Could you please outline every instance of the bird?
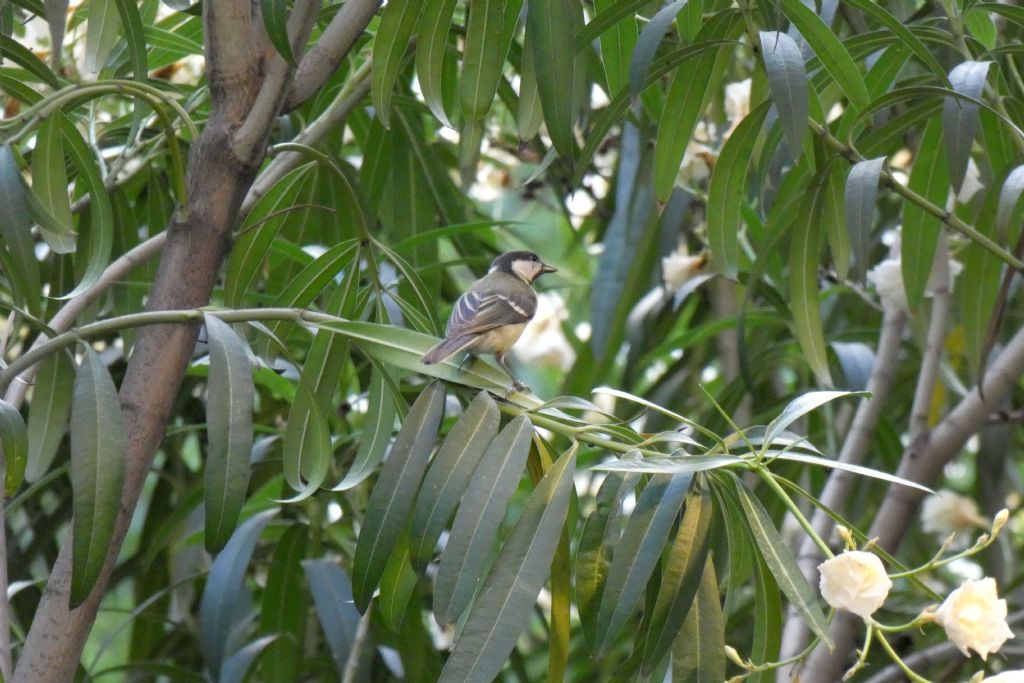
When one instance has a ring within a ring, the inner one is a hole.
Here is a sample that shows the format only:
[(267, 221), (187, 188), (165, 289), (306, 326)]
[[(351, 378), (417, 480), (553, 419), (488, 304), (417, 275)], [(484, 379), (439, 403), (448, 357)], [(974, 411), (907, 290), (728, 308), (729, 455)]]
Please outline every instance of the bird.
[(498, 363), (513, 381), (513, 390), (525, 391), (529, 388), (516, 377), (506, 363), (505, 356), (518, 339), (537, 310), (537, 295), (532, 286), (542, 274), (557, 272), (557, 268), (543, 262), (538, 255), (530, 251), (519, 250), (504, 253), (493, 260), (487, 274), (472, 284), (456, 303), (448, 321), (444, 339), (424, 354), (420, 362), (426, 365), (439, 363), (457, 353), (465, 351), (469, 353), (467, 360), (479, 354), (493, 354)]

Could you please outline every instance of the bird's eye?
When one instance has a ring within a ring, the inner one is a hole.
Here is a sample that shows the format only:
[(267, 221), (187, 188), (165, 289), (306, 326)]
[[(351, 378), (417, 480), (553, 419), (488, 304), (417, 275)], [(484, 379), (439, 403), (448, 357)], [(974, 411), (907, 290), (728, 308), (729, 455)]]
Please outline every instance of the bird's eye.
[(530, 260), (535, 262), (539, 260), (538, 256), (534, 254), (532, 254), (530, 258), (532, 259)]

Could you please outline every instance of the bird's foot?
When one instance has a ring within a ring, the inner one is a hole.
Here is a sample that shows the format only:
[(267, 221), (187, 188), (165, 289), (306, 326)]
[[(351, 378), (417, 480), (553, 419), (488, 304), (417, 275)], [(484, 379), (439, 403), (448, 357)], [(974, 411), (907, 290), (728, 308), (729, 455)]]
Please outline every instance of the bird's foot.
[(505, 397), (507, 399), (513, 394), (519, 392), (526, 393), (530, 391), (530, 387), (525, 383), (514, 378), (511, 388), (506, 392)]

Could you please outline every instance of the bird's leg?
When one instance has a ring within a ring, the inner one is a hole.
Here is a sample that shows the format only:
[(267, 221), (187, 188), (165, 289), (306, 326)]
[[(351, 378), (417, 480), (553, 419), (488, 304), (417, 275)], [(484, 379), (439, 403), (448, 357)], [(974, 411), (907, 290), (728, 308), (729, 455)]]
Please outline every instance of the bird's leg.
[(457, 371), (460, 375), (464, 372), (466, 365), (470, 363), (476, 359), (476, 355), (470, 352), (466, 354), (466, 355), (458, 367)]
[(507, 393), (510, 394), (519, 391), (529, 391), (530, 389), (528, 385), (518, 379), (509, 367), (505, 361), (505, 352), (495, 353), (495, 358), (500, 366), (502, 367), (512, 380), (513, 384), (512, 389)]

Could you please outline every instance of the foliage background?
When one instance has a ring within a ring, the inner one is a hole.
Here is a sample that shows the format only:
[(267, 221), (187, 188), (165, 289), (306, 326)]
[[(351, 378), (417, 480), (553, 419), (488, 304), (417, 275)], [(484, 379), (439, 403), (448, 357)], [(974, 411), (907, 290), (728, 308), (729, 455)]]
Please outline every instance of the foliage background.
[[(517, 349), (517, 366), (540, 398), (572, 397), (536, 414), (528, 477), (514, 478), (499, 537), (507, 541), (545, 470), (575, 457), (575, 490), (560, 545), (530, 566), (546, 585), (534, 610), (496, 622), (516, 649), (487, 650), (484, 662), (508, 680), (610, 680), (675, 672), (676, 679), (742, 673), (715, 644), (697, 656), (684, 630), (672, 657), (642, 664), (650, 616), (669, 591), (670, 543), (687, 523), (677, 499), (650, 536), (632, 536), (644, 519), (631, 506), (666, 480), (661, 474), (600, 500), (601, 437), (630, 449), (654, 434), (648, 450), (704, 452), (736, 428), (768, 424), (792, 399), (814, 388), (871, 389), (873, 400), (832, 402), (790, 426), (827, 456), (972, 496), (985, 516), (1021, 506), (1019, 301), (1022, 83), (1018, 61), (1024, 16), (1015, 5), (965, 2), (672, 3), (613, 0), (445, 0), (325, 3), (265, 0), (252, 8), (255, 88), (278, 94), (249, 104), (266, 118), (266, 141), (229, 117), (229, 136), (217, 139), (222, 92), (246, 88), (207, 72), (223, 37), (210, 4), (113, 0), (71, 2), (0, 1), (0, 171), (6, 399), (27, 422), (24, 461), (14, 456), (16, 425), (3, 435), (7, 470), (6, 549), (14, 662), (32, 630), (85, 641), (76, 676), (82, 680), (323, 680), (435, 679), (445, 666), (453, 631), (433, 623), (435, 562), (417, 579), (396, 538), (363, 566), (364, 530), (406, 520), (372, 495), (395, 423), (428, 425), (444, 400), (443, 434), (481, 387), (503, 394), (501, 376), (481, 363), (462, 376), (446, 365), (435, 371), (450, 384), (443, 400), (415, 362), (459, 294), (503, 250), (529, 247), (560, 269), (543, 281), (541, 311)], [(196, 254), (234, 243), (212, 290), (211, 310), (240, 309), (232, 328), (208, 323), (164, 418), (168, 420), (121, 548), (115, 527), (125, 454), (105, 372), (121, 387), (143, 308), (193, 309), (208, 302), (155, 294), (156, 256), (173, 230), (193, 219)], [(800, 616), (785, 613), (741, 492), (752, 490), (813, 583), (816, 549), (768, 482), (731, 465), (693, 479), (691, 496), (712, 490), (711, 577), (699, 613), (722, 611), (715, 635), (758, 664), (795, 653), (806, 637)], [(797, 484), (913, 567), (934, 555), (938, 541), (916, 523), (917, 494), (865, 477), (778, 459), (769, 479)], [(968, 575), (996, 576), (1020, 631), (1020, 515), (985, 554), (927, 574), (929, 588), (902, 581), (887, 608), (891, 621), (906, 621)], [(37, 620), (45, 581), (70, 533), (78, 556), (115, 549), (105, 569), (76, 560), (67, 598), (99, 607), (73, 637)], [(906, 657), (930, 651), (919, 673), (935, 680), (963, 679), (986, 664), (962, 658), (934, 629), (903, 634), (893, 646)], [(223, 204), (230, 233), (206, 232), (202, 158), (240, 159), (240, 193)], [(801, 680), (833, 680), (853, 661), (856, 633), (838, 616), (831, 627), (837, 653), (815, 648)], [(15, 380), (33, 343), (90, 323), (91, 357), (73, 336), (26, 381)], [(588, 570), (623, 593), (623, 616), (588, 612), (579, 591)], [(586, 565), (587, 552), (646, 539), (619, 581)], [(864, 273), (888, 257), (898, 257), (908, 310), (887, 306), (885, 287)], [(384, 569), (380, 598), (364, 619), (342, 598), (350, 577), (375, 582)], [(598, 502), (614, 508), (611, 530), (630, 519), (626, 534), (584, 539)], [(86, 381), (73, 362), (95, 370), (94, 412), (71, 408)], [(789, 487), (817, 531), (838, 548), (828, 517)], [(859, 680), (890, 680), (891, 660), (876, 648)], [(521, 396), (501, 405), (507, 419), (541, 402)], [(1021, 646), (1010, 643), (991, 671), (1020, 660)], [(319, 50), (335, 56), (335, 67), (311, 76)], [(474, 571), (483, 573), (497, 548), (486, 547)], [(944, 274), (947, 253), (964, 267)], [(398, 481), (412, 501), (420, 484)], [(735, 436), (723, 450), (749, 451)], [(332, 324), (328, 315), (373, 324)], [(644, 411), (629, 394), (659, 406)], [(603, 385), (627, 394), (591, 393)]]

